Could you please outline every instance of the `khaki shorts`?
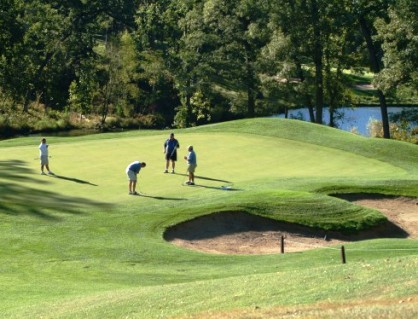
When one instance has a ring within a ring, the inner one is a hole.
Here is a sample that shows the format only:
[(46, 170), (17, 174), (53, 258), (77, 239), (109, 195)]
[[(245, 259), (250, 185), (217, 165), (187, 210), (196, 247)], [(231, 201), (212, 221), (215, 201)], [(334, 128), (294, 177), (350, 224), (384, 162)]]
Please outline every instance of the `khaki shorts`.
[(137, 181), (137, 174), (131, 170), (129, 170), (126, 172), (129, 180), (132, 181)]
[(47, 165), (49, 164), (48, 157), (49, 156), (42, 155), (44, 156), (40, 156), (40, 161), (41, 165)]
[(191, 173), (194, 173), (197, 166), (196, 164), (189, 164), (187, 168), (187, 171)]

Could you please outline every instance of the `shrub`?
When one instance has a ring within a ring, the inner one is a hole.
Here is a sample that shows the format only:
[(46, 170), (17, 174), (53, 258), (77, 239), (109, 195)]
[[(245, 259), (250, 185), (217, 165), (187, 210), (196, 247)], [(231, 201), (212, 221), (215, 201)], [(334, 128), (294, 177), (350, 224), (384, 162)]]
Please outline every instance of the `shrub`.
[[(397, 123), (390, 123), (390, 134), (392, 139), (418, 144), (418, 140), (415, 129), (411, 129), (408, 122), (403, 122), (399, 124)], [(377, 120), (373, 119), (369, 119), (367, 126), (370, 137), (374, 137), (383, 138), (384, 134), (383, 133), (383, 126), (382, 121)]]

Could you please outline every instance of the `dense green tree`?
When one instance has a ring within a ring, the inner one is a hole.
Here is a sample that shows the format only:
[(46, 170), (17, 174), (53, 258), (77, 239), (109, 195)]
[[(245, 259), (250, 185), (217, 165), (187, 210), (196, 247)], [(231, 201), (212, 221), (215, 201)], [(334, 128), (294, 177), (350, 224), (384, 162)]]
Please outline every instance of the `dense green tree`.
[(412, 87), (417, 92), (418, 90), (418, 2), (414, 0), (398, 0), (389, 10), (389, 20), (381, 18), (376, 21), (375, 25), (379, 34), (379, 38), (382, 42), (382, 47), (384, 54), (383, 60), (384, 68), (377, 77), (376, 85), (384, 91), (388, 91), (401, 85), (407, 85)]
[[(299, 80), (298, 91), (301, 97), (301, 101), (309, 110), (311, 122), (323, 123), (323, 107), (326, 101), (334, 108), (342, 99), (341, 78), (342, 69), (345, 65), (342, 60), (345, 45), (347, 30), (344, 1), (336, 2), (331, 1), (303, 0), (295, 1), (279, 0), (273, 14), (274, 25), (282, 31), (289, 41), (288, 59), (293, 65), (293, 76)], [(332, 71), (336, 68), (336, 72)]]
[[(188, 126), (197, 124), (197, 112), (193, 108), (192, 97), (199, 91), (199, 99), (205, 99), (203, 92), (207, 91), (207, 85), (210, 72), (210, 67), (207, 61), (207, 40), (201, 17), (203, 1), (187, 1), (166, 2), (161, 1), (151, 2), (141, 7), (137, 21), (138, 26), (137, 37), (144, 61), (142, 63), (146, 70), (146, 64), (159, 61), (164, 68), (163, 74), (169, 74), (167, 85), (171, 82), (178, 95), (180, 103), (176, 108), (175, 126)], [(159, 73), (163, 70), (159, 67)]]
[(322, 106), (329, 106), (331, 113), (330, 125), (334, 126), (334, 114), (339, 106), (350, 104), (347, 92), (349, 85), (345, 80), (344, 70), (369, 67), (375, 75), (375, 83), (381, 106), (385, 137), (389, 137), (386, 101), (386, 94), (394, 94), (401, 85), (417, 90), (418, 43), (417, 38), (417, 2), (412, 0), (329, 0), (233, 0), (229, 1), (211, 0), (88, 0), (3, 0), (0, 4), (0, 90), (3, 105), (17, 105), (27, 111), (34, 101), (48, 109), (76, 111), (86, 115), (90, 113), (101, 116), (102, 126), (111, 113), (124, 117), (134, 117), (145, 114), (162, 115), (166, 120), (165, 125), (190, 126), (237, 117), (271, 114), (281, 108), (304, 106), (309, 107), (311, 122), (323, 123)]
[(62, 109), (67, 104), (69, 87), (76, 75), (74, 71), (81, 65), (86, 65), (85, 60), (91, 59), (94, 55), (93, 48), (98, 36), (106, 36), (108, 32), (117, 32), (128, 26), (133, 24), (133, 9), (137, 4), (133, 1), (127, 1), (121, 2), (117, 0), (99, 1), (53, 1), (30, 0), (22, 2), (22, 13), (17, 16), (16, 21), (25, 27), (21, 41), (16, 42), (8, 50), (8, 58), (7, 63), (3, 63), (3, 89), (16, 100), (22, 103), (26, 111), (30, 101), (37, 100), (47, 107)]
[(171, 125), (174, 118), (175, 110), (176, 105), (171, 105), (166, 101), (171, 99), (164, 94), (166, 92), (174, 92), (177, 96), (178, 92), (175, 89), (175, 82), (172, 68), (175, 64), (173, 58), (173, 53), (176, 51), (178, 39), (182, 36), (178, 28), (176, 18), (167, 12), (171, 1), (149, 1), (140, 6), (137, 12), (135, 38), (139, 53), (141, 77), (141, 86), (145, 94), (145, 102), (147, 107), (163, 114), (172, 120), (165, 124)]
[[(383, 53), (380, 42), (376, 38), (377, 32), (374, 23), (379, 19), (387, 17), (388, 9), (390, 5), (394, 0), (357, 0), (352, 3), (351, 11), (359, 26), (366, 45), (369, 57), (369, 66), (371, 71), (377, 76), (382, 71), (383, 67), (382, 59)], [(390, 138), (390, 131), (386, 97), (385, 93), (379, 88), (377, 88), (377, 93), (380, 103), (383, 131), (384, 138)]]
[(96, 55), (95, 59), (84, 60), (84, 64), (77, 71), (75, 80), (70, 84), (70, 94), (69, 105), (71, 110), (80, 112), (82, 114), (94, 113), (100, 115), (101, 119), (100, 124), (103, 128), (107, 117), (111, 112), (123, 117), (129, 117), (142, 113), (139, 107), (141, 95), (139, 83), (138, 60), (135, 45), (131, 36), (128, 32), (124, 32), (120, 36), (110, 37), (105, 41), (100, 43), (95, 49)]
[(345, 0), (332, 2), (332, 5), (326, 7), (325, 17), (327, 26), (326, 39), (324, 43), (324, 105), (328, 106), (330, 117), (329, 126), (334, 127), (338, 109), (341, 106), (347, 106), (352, 103), (345, 78), (343, 74), (344, 70), (350, 69), (355, 61), (352, 50), (355, 46), (355, 38), (351, 29), (352, 21), (347, 10), (349, 2)]
[(10, 47), (15, 43), (21, 40), (23, 33), (23, 25), (19, 21), (18, 17), (22, 14), (22, 7), (23, 5), (20, 0), (2, 0), (0, 3), (0, 57), (6, 57), (10, 52)]
[[(207, 0), (204, 7), (203, 18), (210, 37), (211, 66), (218, 71), (214, 78), (217, 84), (225, 89), (244, 92), (246, 102), (245, 108), (242, 112), (245, 116), (251, 117), (256, 114), (256, 101), (261, 92), (260, 83), (260, 72), (264, 57), (262, 53), (262, 49), (269, 41), (271, 35), (267, 26), (269, 22), (270, 1), (260, 0), (236, 0), (227, 2), (218, 0)], [(237, 113), (241, 111), (237, 108)]]

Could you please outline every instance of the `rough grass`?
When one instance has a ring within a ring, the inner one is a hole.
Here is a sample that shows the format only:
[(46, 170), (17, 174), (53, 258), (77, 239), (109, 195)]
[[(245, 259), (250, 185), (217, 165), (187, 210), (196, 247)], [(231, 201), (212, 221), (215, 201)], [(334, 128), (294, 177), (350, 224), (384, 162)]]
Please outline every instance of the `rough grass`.
[[(47, 137), (50, 144), (51, 166), (57, 177), (40, 176), (37, 157), (38, 138), (24, 138), (0, 142), (0, 222), (0, 312), (4, 318), (137, 318), (205, 317), (238, 318), (260, 314), (274, 318), (274, 309), (294, 311), (296, 318), (337, 315), (348, 316), (351, 312), (343, 305), (354, 305), (353, 315), (366, 317), (384, 313), (406, 319), (414, 306), (412, 301), (396, 306), (396, 300), (416, 300), (418, 275), (416, 241), (400, 239), (384, 239), (353, 243), (347, 246), (347, 265), (341, 265), (339, 247), (282, 255), (236, 256), (203, 254), (179, 248), (164, 242), (162, 235), (167, 226), (204, 214), (225, 209), (241, 208), (250, 213), (319, 227), (364, 228), (377, 223), (383, 218), (380, 214), (328, 196), (328, 194), (363, 191), (418, 196), (416, 159), (418, 155), (416, 146), (405, 143), (364, 138), (336, 130), (303, 122), (277, 119), (257, 119), (240, 121), (176, 131), (181, 147), (179, 155), (183, 155), (188, 144), (194, 144), (198, 156), (197, 187), (184, 187), (185, 164), (179, 161), (176, 175), (162, 173), (164, 166), (162, 145), (169, 132), (143, 131), (74, 138)], [(140, 174), (140, 189), (147, 195), (142, 197), (128, 196), (124, 168), (135, 159), (146, 161), (148, 165)], [(221, 185), (232, 185), (233, 191), (223, 191)], [(359, 300), (370, 300), (368, 311)], [(391, 304), (382, 308), (380, 300), (389, 300)]]

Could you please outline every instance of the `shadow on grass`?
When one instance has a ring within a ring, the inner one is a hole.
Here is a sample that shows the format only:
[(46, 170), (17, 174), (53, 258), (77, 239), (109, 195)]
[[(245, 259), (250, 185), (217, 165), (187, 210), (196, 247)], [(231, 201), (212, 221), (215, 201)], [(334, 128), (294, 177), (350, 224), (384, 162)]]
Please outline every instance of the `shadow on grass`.
[[(191, 186), (184, 183), (183, 182), (182, 186), (197, 187), (209, 189), (228, 191), (237, 191), (240, 189), (237, 189), (232, 186), (232, 182), (226, 180), (216, 179), (208, 177), (198, 176), (196, 174), (195, 179), (198, 180), (203, 180), (219, 182), (228, 184), (230, 185), (214, 186), (210, 186), (201, 184), (198, 182), (194, 185)], [(176, 174), (178, 175), (188, 177), (188, 174)]]
[(191, 185), (183, 184), (182, 186), (194, 187), (198, 187), (202, 188), (218, 190), (225, 191), (238, 191), (241, 189), (234, 188), (231, 186), (222, 186), (220, 187), (210, 186), (199, 184)]
[(34, 172), (27, 167), (25, 162), (17, 160), (11, 161), (0, 161), (0, 213), (14, 216), (23, 215), (28, 215), (50, 220), (60, 220), (56, 215), (61, 213), (72, 214), (80, 214), (82, 208), (96, 208), (109, 209), (112, 205), (108, 203), (95, 201), (84, 198), (68, 196), (50, 191), (42, 190), (28, 186), (28, 183), (48, 184), (48, 181), (41, 181), (30, 176)]
[[(220, 182), (225, 183), (232, 184), (232, 182), (224, 180), (218, 179), (207, 177), (206, 177), (195, 175), (195, 178), (198, 179), (206, 180), (211, 181)], [(189, 175), (187, 174), (180, 174), (176, 173), (176, 175), (184, 176), (186, 177)]]
[(99, 186), (96, 184), (90, 183), (90, 182), (82, 180), (75, 178), (67, 177), (65, 176), (59, 175), (53, 174), (55, 175), (47, 175), (51, 177), (56, 177), (56, 178), (70, 181), (82, 184), (86, 184), (94, 186)]
[(238, 211), (232, 212), (220, 212), (202, 216), (178, 224), (167, 228), (163, 236), (165, 240), (170, 241), (177, 239), (188, 240), (202, 240), (247, 232), (267, 232), (286, 233), (298, 237), (304, 237), (318, 240), (327, 238), (327, 240), (334, 239), (350, 242), (360, 241), (368, 239), (387, 238), (405, 238), (409, 235), (404, 230), (388, 221), (370, 229), (351, 234), (343, 233), (336, 231), (328, 231), (321, 229), (286, 222), (278, 221)]
[(199, 176), (196, 175), (195, 177), (196, 179), (200, 179), (204, 180), (213, 181), (225, 183), (231, 184), (232, 182), (224, 180), (211, 178), (207, 177)]
[(140, 193), (141, 194), (136, 196), (143, 197), (159, 200), (171, 200), (175, 201), (188, 200), (184, 198), (167, 197), (157, 196), (153, 196), (148, 194)]

